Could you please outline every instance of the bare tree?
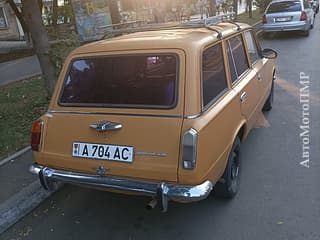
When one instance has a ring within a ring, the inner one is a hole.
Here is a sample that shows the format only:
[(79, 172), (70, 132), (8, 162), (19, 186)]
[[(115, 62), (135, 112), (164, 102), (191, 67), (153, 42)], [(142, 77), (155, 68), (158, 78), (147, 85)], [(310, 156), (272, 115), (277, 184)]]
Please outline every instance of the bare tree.
[(235, 21), (237, 19), (238, 11), (238, 0), (233, 0), (233, 9), (235, 16)]
[(33, 40), (34, 49), (38, 57), (44, 78), (46, 82), (46, 86), (48, 95), (48, 98), (52, 96), (56, 82), (55, 75), (55, 70), (54, 66), (50, 60), (49, 54), (50, 45), (48, 40), (48, 36), (42, 20), (42, 16), (40, 10), (37, 0), (22, 0), (23, 8), (23, 15), (26, 22), (30, 30), (31, 35)]
[(121, 19), (120, 13), (119, 10), (117, 3), (117, 1), (115, 0), (108, 0), (108, 5), (110, 10), (111, 20), (112, 20), (112, 24), (119, 24)]
[(58, 0), (53, 0), (52, 5), (52, 25), (55, 27), (57, 25), (58, 11)]
[(247, 7), (245, 8), (248, 8), (249, 16), (249, 18), (252, 18), (252, 0), (247, 0)]

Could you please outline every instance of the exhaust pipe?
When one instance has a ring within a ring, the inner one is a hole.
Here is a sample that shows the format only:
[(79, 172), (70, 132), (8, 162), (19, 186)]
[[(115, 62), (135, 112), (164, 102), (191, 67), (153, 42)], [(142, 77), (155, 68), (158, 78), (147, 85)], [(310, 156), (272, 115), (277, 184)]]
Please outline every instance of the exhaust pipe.
[(157, 199), (152, 199), (148, 204), (146, 207), (147, 210), (151, 210), (155, 208), (158, 202)]

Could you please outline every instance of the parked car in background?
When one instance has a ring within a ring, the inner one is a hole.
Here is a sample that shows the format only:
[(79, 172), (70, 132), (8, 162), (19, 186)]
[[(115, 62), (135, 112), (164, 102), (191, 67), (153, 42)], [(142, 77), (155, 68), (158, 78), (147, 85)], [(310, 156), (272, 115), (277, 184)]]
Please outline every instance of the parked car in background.
[(213, 188), (217, 188), (223, 197), (232, 198), (238, 192), (241, 166), (240, 148), (262, 111), (272, 109), (276, 51), (269, 49), (262, 50), (251, 25), (224, 22), (212, 25), (202, 21), (190, 23), (186, 22), (175, 26), (162, 25), (149, 31), (142, 29), (138, 32), (96, 42), (85, 45), (73, 51), (67, 59), (61, 73), (47, 113), (34, 123), (32, 129), (31, 145), (35, 158), (35, 164), (31, 166), (30, 171), (38, 175), (44, 188), (51, 189), (53, 181), (61, 181), (111, 191), (151, 196), (150, 207), (158, 203), (165, 212), (169, 200), (181, 202), (198, 201), (207, 197)]
[(315, 14), (309, 2), (305, 0), (278, 0), (276, 1), (272, 1), (267, 7), (263, 16), (262, 21), (262, 29), (264, 33), (276, 32), (289, 31), (302, 31), (306, 37), (309, 35), (309, 31), (313, 28)]

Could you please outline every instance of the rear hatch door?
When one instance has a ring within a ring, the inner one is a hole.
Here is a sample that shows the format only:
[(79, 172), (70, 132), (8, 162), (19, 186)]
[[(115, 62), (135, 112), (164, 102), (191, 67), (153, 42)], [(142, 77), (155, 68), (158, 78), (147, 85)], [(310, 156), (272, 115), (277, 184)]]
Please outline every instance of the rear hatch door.
[(285, 24), (287, 23), (300, 21), (301, 14), (302, 8), (300, 1), (283, 1), (281, 2), (275, 2), (270, 5), (267, 11), (266, 17), (267, 23), (281, 24)]
[(94, 174), (105, 174), (136, 178), (172, 181), (177, 181), (177, 172), (179, 157), (181, 127), (183, 120), (184, 59), (184, 54), (177, 50), (169, 50), (159, 52), (96, 56), (84, 57), (77, 57), (71, 60), (64, 78), (60, 83), (54, 100), (47, 115), (42, 152), (47, 165), (56, 168)]

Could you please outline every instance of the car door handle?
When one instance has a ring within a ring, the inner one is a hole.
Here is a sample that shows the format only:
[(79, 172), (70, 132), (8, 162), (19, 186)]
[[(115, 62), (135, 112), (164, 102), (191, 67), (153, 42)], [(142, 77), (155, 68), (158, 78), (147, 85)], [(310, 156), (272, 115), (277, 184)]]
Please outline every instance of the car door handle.
[(245, 101), (247, 97), (247, 93), (245, 92), (243, 92), (240, 96), (241, 103), (242, 102), (244, 102)]
[(110, 131), (114, 130), (118, 130), (122, 128), (122, 125), (119, 123), (107, 122), (109, 121), (103, 121), (103, 122), (91, 124), (90, 127), (90, 128), (94, 129), (99, 132)]
[(262, 77), (260, 73), (257, 75), (257, 77), (259, 81), (262, 80)]

